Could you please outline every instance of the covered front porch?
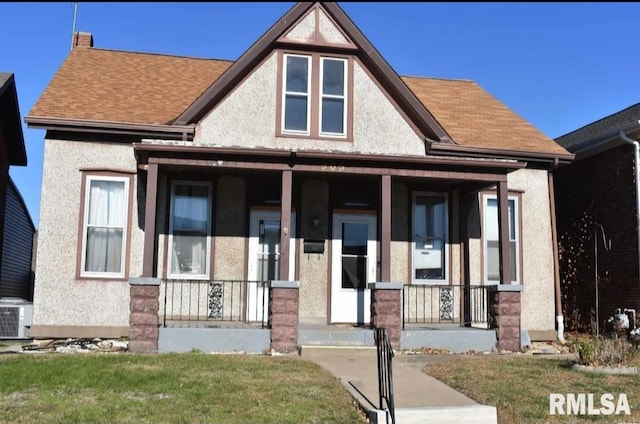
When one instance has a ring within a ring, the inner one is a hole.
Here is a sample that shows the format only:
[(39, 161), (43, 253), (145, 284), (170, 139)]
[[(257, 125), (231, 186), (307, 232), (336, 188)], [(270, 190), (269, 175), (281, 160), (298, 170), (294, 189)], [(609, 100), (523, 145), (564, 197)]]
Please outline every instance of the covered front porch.
[[(438, 331), (431, 324), (453, 324), (458, 332), (465, 328), (497, 328), (498, 321), (490, 319), (491, 297), (487, 288), (511, 285), (509, 245), (507, 173), (523, 166), (521, 162), (485, 159), (368, 157), (363, 155), (227, 149), (172, 146), (143, 143), (135, 147), (144, 179), (144, 255), (142, 280), (157, 285), (160, 332), (169, 334), (197, 324), (197, 330), (238, 332), (259, 325), (255, 330), (270, 332), (270, 348), (279, 350), (272, 333), (281, 325), (272, 305), (275, 281), (290, 284), (276, 289), (296, 289), (295, 312), (291, 301), (284, 300), (289, 348), (311, 343), (314, 329), (305, 327), (311, 322), (324, 327), (324, 334), (332, 344), (361, 330), (364, 345), (371, 327), (389, 327), (395, 348), (420, 339), (402, 336), (411, 332)], [(500, 285), (486, 286), (471, 274), (469, 214), (479, 191), (495, 186), (498, 239), (496, 243)], [(197, 181), (196, 187), (205, 187), (200, 196), (210, 205), (204, 209), (201, 242), (196, 260), (194, 247), (186, 257), (177, 247), (175, 193), (188, 188), (189, 180)], [(373, 285), (394, 284), (393, 299), (387, 301), (383, 315), (391, 320), (379, 320)], [(229, 328), (228, 322), (242, 323), (242, 328)], [(415, 222), (418, 212), (426, 224)]]

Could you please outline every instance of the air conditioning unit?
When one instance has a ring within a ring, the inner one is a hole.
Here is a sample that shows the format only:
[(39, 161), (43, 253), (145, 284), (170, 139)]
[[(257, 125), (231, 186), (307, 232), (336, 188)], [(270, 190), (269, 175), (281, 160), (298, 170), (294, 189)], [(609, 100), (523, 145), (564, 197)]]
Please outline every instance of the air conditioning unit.
[(33, 307), (32, 302), (27, 301), (19, 298), (0, 298), (0, 339), (21, 339), (30, 337), (30, 326), (32, 325)]

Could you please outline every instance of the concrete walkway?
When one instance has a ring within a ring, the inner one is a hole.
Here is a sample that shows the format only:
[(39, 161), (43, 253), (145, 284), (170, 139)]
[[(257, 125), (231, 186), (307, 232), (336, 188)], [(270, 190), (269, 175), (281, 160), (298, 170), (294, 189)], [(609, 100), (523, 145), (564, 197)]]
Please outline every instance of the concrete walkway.
[[(495, 407), (481, 405), (434, 378), (422, 372), (423, 366), (430, 362), (444, 360), (452, 355), (402, 355), (393, 357), (393, 382), (396, 424), (431, 423), (447, 424), (452, 423), (497, 424), (497, 413)], [(384, 411), (379, 410), (377, 370), (377, 356), (375, 348), (366, 348), (306, 347), (301, 348), (301, 358), (318, 363), (339, 379), (342, 383), (368, 412), (372, 423), (391, 423)]]

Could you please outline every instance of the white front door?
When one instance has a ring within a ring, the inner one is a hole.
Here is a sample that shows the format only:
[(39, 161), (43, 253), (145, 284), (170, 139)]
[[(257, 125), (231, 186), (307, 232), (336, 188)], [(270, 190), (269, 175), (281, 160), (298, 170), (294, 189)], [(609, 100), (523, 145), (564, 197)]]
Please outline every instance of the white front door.
[(282, 278), (279, 274), (280, 244), (280, 211), (273, 211), (257, 210), (250, 213), (250, 233), (248, 258), (248, 276), (249, 284), (247, 292), (248, 299), (247, 306), (247, 320), (252, 321), (259, 321), (268, 319), (268, 292), (262, 282), (282, 279), (293, 280), (295, 273), (295, 214), (292, 213), (289, 267), (289, 275)]
[(331, 323), (350, 323), (365, 324), (370, 322), (370, 291), (367, 287), (368, 282), (376, 282), (376, 216), (366, 215), (334, 214), (333, 221), (332, 256), (331, 295)]

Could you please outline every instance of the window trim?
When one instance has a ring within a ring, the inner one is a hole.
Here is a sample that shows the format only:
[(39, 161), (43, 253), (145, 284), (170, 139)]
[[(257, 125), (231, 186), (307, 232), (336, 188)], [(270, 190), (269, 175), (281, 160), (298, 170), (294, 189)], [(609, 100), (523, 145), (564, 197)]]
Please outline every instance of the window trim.
[[(168, 233), (166, 238), (168, 246), (167, 249), (167, 256), (165, 262), (165, 274), (167, 279), (186, 280), (210, 280), (212, 264), (212, 254), (213, 204), (213, 182), (209, 181), (187, 180), (172, 180), (170, 183), (168, 201), (169, 205), (168, 210)], [(173, 210), (174, 204), (173, 199), (176, 185), (206, 186), (208, 189), (207, 212), (208, 221), (207, 224), (207, 238), (206, 242), (207, 252), (205, 256), (205, 272), (201, 274), (172, 274), (171, 261), (173, 250)]]
[[(449, 223), (450, 217), (449, 195), (445, 192), (423, 191), (412, 191), (411, 202), (411, 241), (410, 262), (411, 284), (418, 285), (450, 285), (450, 227)], [(444, 221), (445, 239), (443, 250), (445, 256), (444, 261), (444, 279), (415, 279), (415, 213), (416, 199), (420, 196), (440, 197), (444, 199), (445, 209), (445, 217)]]
[[(130, 251), (130, 247), (131, 241), (130, 232), (133, 208), (133, 173), (128, 171), (112, 170), (81, 170), (82, 174), (78, 237), (77, 247), (78, 245), (76, 272), (76, 280), (112, 280), (121, 281), (128, 280), (129, 273)], [(121, 271), (117, 273), (105, 272), (97, 272), (85, 271), (86, 257), (87, 226), (90, 196), (89, 192), (92, 180), (103, 181), (122, 181), (125, 185), (125, 212), (123, 230), (123, 241), (121, 263)]]
[[(282, 132), (287, 134), (306, 135), (311, 135), (311, 117), (313, 90), (312, 70), (313, 66), (313, 57), (308, 55), (286, 53), (283, 57), (282, 65), (283, 69), (281, 82), (282, 86), (281, 93), (281, 99), (282, 109), (280, 127)], [(295, 57), (307, 59), (307, 90), (304, 94), (306, 96), (307, 106), (306, 131), (285, 129), (287, 95), (294, 95), (299, 97), (303, 96), (303, 92), (288, 92), (286, 83), (287, 75), (287, 56)]]
[[(318, 132), (319, 136), (335, 138), (347, 138), (347, 124), (348, 112), (347, 108), (348, 92), (348, 85), (349, 66), (348, 59), (323, 55), (319, 57), (319, 73), (318, 116)], [(325, 132), (322, 131), (323, 117), (324, 108), (323, 107), (323, 102), (325, 98), (332, 99), (343, 99), (343, 130), (341, 133)], [(327, 60), (341, 61), (344, 65), (343, 70), (343, 93), (341, 96), (323, 93), (324, 78), (324, 65)]]
[[(352, 142), (353, 138), (353, 118), (354, 60), (352, 56), (336, 53), (325, 53), (305, 51), (279, 50), (277, 54), (278, 60), (278, 68), (276, 104), (276, 127), (275, 136), (283, 138), (309, 140), (345, 141)], [(286, 70), (286, 56), (302, 56), (310, 58), (310, 88), (310, 92), (308, 112), (309, 120), (308, 125), (309, 131), (305, 133), (298, 131), (284, 129)], [(345, 79), (344, 126), (344, 134), (321, 133), (321, 104), (322, 100), (321, 87), (321, 58), (343, 60), (345, 64)]]
[[(522, 202), (521, 193), (510, 190), (508, 194), (508, 200), (514, 200), (514, 222), (517, 227), (514, 232), (516, 239), (516, 271), (512, 278), (511, 284), (522, 285), (522, 217), (521, 206)], [(482, 192), (480, 197), (482, 206), (481, 211), (482, 245), (481, 243), (482, 265), (482, 281), (484, 285), (496, 285), (500, 284), (500, 280), (489, 280), (488, 275), (487, 252), (486, 221), (487, 215), (486, 210), (489, 198), (497, 200), (497, 194), (494, 190), (493, 192)]]

